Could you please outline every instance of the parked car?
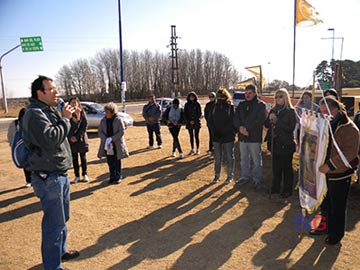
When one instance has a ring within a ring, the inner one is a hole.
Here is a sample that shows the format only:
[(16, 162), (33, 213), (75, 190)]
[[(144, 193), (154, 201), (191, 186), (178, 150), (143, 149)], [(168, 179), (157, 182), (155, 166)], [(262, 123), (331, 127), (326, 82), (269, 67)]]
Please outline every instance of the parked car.
[(239, 104), (241, 102), (245, 100), (245, 92), (243, 91), (234, 91), (232, 99), (234, 107), (236, 108)]
[[(105, 116), (104, 107), (103, 105), (97, 103), (84, 101), (80, 102), (85, 111), (87, 115), (88, 123), (88, 128), (91, 129), (96, 129), (99, 127), (101, 119)], [(125, 124), (126, 129), (127, 128), (131, 126), (133, 126), (133, 119), (129, 114), (122, 112), (118, 112), (117, 114), (121, 117)]]
[(161, 106), (161, 110), (163, 114), (169, 106), (170, 107), (172, 104), (173, 99), (171, 98), (156, 98), (157, 103)]
[[(157, 103), (160, 104), (162, 113), (164, 113), (166, 109), (172, 105), (173, 99), (174, 98), (156, 98)], [(186, 102), (182, 100), (179, 97), (180, 101), (180, 104), (183, 109), (184, 107)]]

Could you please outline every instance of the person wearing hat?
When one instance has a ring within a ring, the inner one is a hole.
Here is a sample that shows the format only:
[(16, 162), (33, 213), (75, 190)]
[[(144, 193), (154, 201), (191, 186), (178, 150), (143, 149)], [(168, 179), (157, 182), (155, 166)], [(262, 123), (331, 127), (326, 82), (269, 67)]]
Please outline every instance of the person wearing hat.
[(212, 109), (212, 108), (216, 101), (216, 94), (215, 92), (211, 92), (209, 95), (209, 102), (205, 104), (204, 114), (207, 124), (209, 136), (209, 147), (208, 154), (212, 156), (213, 150), (212, 135), (211, 130), (209, 126), (208, 119), (209, 121), (209, 115)]
[(172, 106), (168, 107), (164, 113), (162, 117), (164, 122), (168, 125), (169, 129), (170, 132), (173, 138), (173, 142), (172, 155), (174, 157), (176, 157), (176, 149), (178, 150), (179, 154), (179, 158), (183, 158), (184, 156), (181, 147), (180, 142), (178, 138), (181, 127), (184, 117), (183, 109), (180, 107), (180, 103), (179, 99), (175, 98), (173, 101)]

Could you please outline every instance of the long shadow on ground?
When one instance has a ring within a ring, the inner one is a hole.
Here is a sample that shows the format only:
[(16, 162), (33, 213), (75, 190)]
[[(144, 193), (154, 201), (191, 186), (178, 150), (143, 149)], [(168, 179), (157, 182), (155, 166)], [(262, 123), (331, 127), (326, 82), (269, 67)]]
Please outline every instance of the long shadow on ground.
[[(285, 214), (281, 223), (276, 226), (272, 231), (267, 233), (262, 236), (262, 239), (267, 245), (257, 253), (253, 258), (253, 263), (257, 266), (261, 266), (261, 270), (284, 269), (311, 269), (331, 270), (340, 251), (340, 246), (330, 247), (326, 247), (324, 244), (324, 236), (315, 237), (315, 240), (298, 261), (294, 263), (290, 260), (291, 255), (302, 239), (297, 236), (302, 225), (298, 223), (297, 217), (301, 214), (299, 204), (296, 197), (295, 197), (290, 209)], [(307, 234), (307, 228), (304, 232), (305, 237)]]
[[(268, 203), (267, 198), (267, 194), (252, 190), (252, 187), (248, 186), (242, 186), (240, 194), (244, 194), (244, 195), (248, 201), (248, 205), (242, 215), (227, 223), (220, 228), (211, 232), (199, 243), (193, 244), (187, 247), (172, 267), (172, 269), (187, 269), (191, 266), (192, 269), (214, 270), (220, 269), (230, 258), (234, 249), (235, 249), (245, 241), (251, 238), (260, 228), (265, 220), (273, 218), (276, 213), (282, 209), (286, 205), (275, 202)], [(239, 189), (236, 185), (234, 189)], [(266, 207), (261, 207), (265, 204), (266, 202)], [(209, 256), (209, 254), (213, 254), (213, 256)]]
[(181, 162), (177, 162), (171, 159), (167, 159), (158, 161), (153, 163), (146, 166), (140, 166), (135, 168), (131, 168), (131, 172), (137, 175), (140, 168), (145, 171), (151, 171), (138, 180), (130, 183), (131, 184), (137, 184), (146, 181), (150, 179), (156, 179), (148, 184), (140, 190), (133, 192), (130, 196), (137, 196), (147, 192), (173, 184), (182, 181), (186, 179), (194, 172), (206, 167), (214, 162), (206, 156), (203, 156), (198, 158), (186, 161), (185, 159)]
[(115, 269), (128, 269), (136, 265), (146, 258), (160, 258), (172, 253), (190, 241), (193, 234), (206, 226), (232, 205), (240, 198), (238, 198), (231, 204), (216, 213), (210, 213), (214, 210), (229, 196), (235, 191), (230, 191), (219, 198), (212, 206), (202, 210), (198, 213), (186, 217), (182, 220), (178, 221), (165, 229), (160, 231), (163, 226), (169, 221), (181, 216), (212, 197), (214, 193), (222, 189), (223, 185), (215, 186), (204, 185), (186, 196), (137, 220), (125, 224), (107, 233), (100, 237), (95, 245), (89, 247), (82, 251), (81, 259), (95, 256), (105, 250), (110, 249), (119, 245), (124, 245), (136, 241), (129, 249), (131, 255), (118, 265), (112, 267)]
[[(13, 220), (19, 218), (41, 211), (41, 207), (40, 202), (35, 202), (37, 203), (33, 203), (25, 205), (16, 209), (5, 212), (0, 214), (0, 223), (1, 223)], [(74, 200), (89, 196), (95, 191), (103, 188), (109, 186), (106, 182), (102, 182), (99, 184), (79, 191), (73, 192), (71, 194), (71, 200)], [(103, 174), (105, 175), (101, 175), (96, 179), (104, 179), (104, 177), (108, 174)], [(30, 193), (26, 195), (31, 197), (33, 193)]]

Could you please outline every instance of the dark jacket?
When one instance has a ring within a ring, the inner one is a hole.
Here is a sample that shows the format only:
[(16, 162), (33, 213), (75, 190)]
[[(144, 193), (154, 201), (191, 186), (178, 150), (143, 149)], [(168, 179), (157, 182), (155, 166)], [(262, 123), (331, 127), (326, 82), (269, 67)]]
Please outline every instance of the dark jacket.
[(359, 146), (359, 132), (357, 128), (353, 122), (347, 116), (346, 112), (340, 111), (336, 118), (331, 121), (331, 127), (333, 130), (334, 138), (340, 149), (351, 166), (352, 164), (352, 169), (347, 167), (343, 162), (331, 139), (330, 140), (330, 152), (327, 158), (325, 163), (330, 167), (330, 171), (326, 174), (329, 180), (340, 180), (345, 178), (351, 175), (354, 171), (357, 166), (358, 162), (358, 158), (357, 158)]
[(152, 124), (159, 123), (160, 119), (161, 111), (161, 107), (158, 103), (154, 102), (156, 103), (149, 103), (145, 105), (144, 105), (142, 114), (147, 124)]
[(268, 145), (268, 150), (272, 151), (271, 150), (271, 139), (272, 129), (274, 134), (273, 143), (274, 141), (273, 149), (274, 153), (279, 154), (291, 154), (295, 152), (296, 147), (294, 139), (294, 131), (296, 124), (296, 114), (294, 109), (288, 109), (284, 107), (281, 110), (277, 107), (273, 107), (269, 113), (269, 114), (274, 113), (277, 115), (277, 119), (276, 123), (271, 123), (269, 117), (265, 120), (265, 125), (268, 129), (265, 139)]
[[(80, 115), (80, 121), (76, 122), (72, 119), (70, 120), (71, 128), (68, 137), (72, 153), (84, 153), (89, 151), (89, 148), (87, 130), (88, 123), (86, 115), (84, 111), (82, 111)], [(74, 137), (72, 136), (76, 137), (77, 141), (77, 142), (73, 143), (70, 141), (70, 137)]]
[(208, 126), (209, 116), (209, 115), (211, 111), (213, 106), (214, 106), (215, 102), (216, 101), (211, 101), (207, 103), (206, 103), (204, 111), (204, 116), (206, 120)]
[(30, 171), (59, 172), (64, 173), (72, 166), (71, 149), (67, 137), (71, 126), (69, 121), (62, 118), (55, 108), (48, 105), (36, 99), (30, 98), (31, 106), (39, 107), (28, 109), (25, 114), (23, 121), (23, 137), (26, 144), (32, 151), (29, 162), (31, 164), (26, 169)]
[[(163, 114), (162, 119), (169, 128), (173, 128), (174, 126), (174, 124), (172, 123), (168, 123), (170, 110), (171, 110), (172, 106), (171, 106), (166, 109), (166, 110)], [(181, 110), (180, 115), (180, 119), (178, 119), (177, 123), (178, 123), (177, 127), (179, 127), (183, 124), (184, 120), (184, 111), (181, 107), (180, 110)]]
[(231, 104), (224, 102), (219, 101), (215, 103), (209, 115), (208, 125), (211, 131), (213, 141), (219, 143), (223, 143), (234, 142), (236, 130), (234, 126), (234, 108)]
[[(196, 100), (198, 100), (197, 96), (195, 92), (190, 92), (187, 97), (187, 102), (184, 107), (184, 115), (186, 124), (186, 128), (189, 129), (200, 128), (201, 126), (201, 122), (202, 113), (200, 103)], [(189, 97), (191, 96), (189, 95), (194, 95), (195, 97), (194, 101), (191, 101)]]
[(238, 132), (240, 127), (245, 127), (249, 133), (249, 136), (245, 136), (239, 132), (239, 138), (241, 142), (262, 143), (263, 139), (263, 125), (266, 119), (266, 106), (264, 102), (259, 99), (256, 96), (253, 100), (240, 102), (236, 110), (234, 120), (234, 124)]

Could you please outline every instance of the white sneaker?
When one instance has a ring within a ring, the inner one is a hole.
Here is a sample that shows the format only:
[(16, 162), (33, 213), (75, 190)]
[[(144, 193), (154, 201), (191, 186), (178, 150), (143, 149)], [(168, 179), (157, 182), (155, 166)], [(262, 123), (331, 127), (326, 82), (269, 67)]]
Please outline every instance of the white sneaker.
[(180, 153), (179, 156), (180, 159), (183, 159), (184, 157), (183, 153)]
[(200, 154), (200, 150), (198, 148), (195, 153), (195, 155), (199, 155)]
[(89, 177), (86, 175), (83, 176), (83, 181), (85, 182), (89, 182)]
[(162, 145), (158, 145), (158, 149), (162, 149)]
[(195, 153), (193, 148), (192, 150), (191, 148), (191, 150), (188, 155), (191, 155)]
[(148, 146), (147, 149), (153, 149), (155, 147), (151, 146)]
[(172, 157), (176, 157), (176, 152), (173, 152), (172, 155)]
[(75, 184), (80, 181), (80, 177), (75, 177), (73, 181)]
[(25, 187), (28, 188), (29, 188), (33, 185), (30, 183), (26, 183)]

